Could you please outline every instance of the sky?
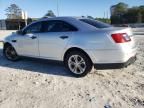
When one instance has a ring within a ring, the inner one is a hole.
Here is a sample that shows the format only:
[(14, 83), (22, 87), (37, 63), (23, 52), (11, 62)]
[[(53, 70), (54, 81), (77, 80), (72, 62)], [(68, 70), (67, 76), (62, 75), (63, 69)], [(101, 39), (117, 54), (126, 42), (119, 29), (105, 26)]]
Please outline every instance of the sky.
[[(129, 5), (129, 7), (135, 6), (144, 5), (144, 0), (4, 0), (0, 0), (0, 19), (5, 19), (6, 17), (5, 13), (6, 15), (5, 9), (11, 4), (17, 4), (22, 10), (27, 11), (29, 17), (34, 18), (38, 18), (43, 17), (45, 13), (49, 10), (52, 10), (57, 16), (57, 1), (58, 1), (59, 7), (59, 15), (62, 16), (87, 16), (87, 15), (95, 17), (99, 17), (103, 18), (104, 16), (107, 17), (107, 13), (109, 17), (110, 15), (110, 8), (111, 6), (116, 4), (120, 2), (123, 2)], [(104, 14), (105, 12), (105, 16)]]

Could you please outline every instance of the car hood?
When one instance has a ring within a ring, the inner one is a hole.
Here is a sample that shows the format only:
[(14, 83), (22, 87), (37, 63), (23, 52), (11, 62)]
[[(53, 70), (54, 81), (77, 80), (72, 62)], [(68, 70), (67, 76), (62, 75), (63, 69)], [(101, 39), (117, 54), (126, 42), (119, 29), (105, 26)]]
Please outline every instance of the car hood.
[(16, 37), (17, 34), (14, 32), (4, 38), (4, 42), (9, 40), (15, 37)]

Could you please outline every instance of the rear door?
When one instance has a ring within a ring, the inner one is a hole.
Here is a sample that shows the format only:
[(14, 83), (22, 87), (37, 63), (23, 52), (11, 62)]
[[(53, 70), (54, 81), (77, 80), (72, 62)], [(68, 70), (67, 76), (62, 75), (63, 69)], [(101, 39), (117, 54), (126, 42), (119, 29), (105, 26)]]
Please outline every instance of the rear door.
[(50, 21), (44, 21), (43, 24), (43, 32), (39, 37), (39, 44), (40, 56), (46, 58), (50, 59), (54, 59), (58, 60), (60, 59), (65, 47), (72, 36), (73, 32), (77, 31), (77, 29), (75, 27), (71, 25), (66, 22), (58, 20), (52, 20)]

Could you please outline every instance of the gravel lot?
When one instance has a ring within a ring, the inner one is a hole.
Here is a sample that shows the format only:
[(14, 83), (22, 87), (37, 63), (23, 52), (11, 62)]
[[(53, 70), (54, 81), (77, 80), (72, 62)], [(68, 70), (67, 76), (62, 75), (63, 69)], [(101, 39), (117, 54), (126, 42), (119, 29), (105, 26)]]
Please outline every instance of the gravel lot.
[(63, 65), (57, 62), (52, 62), (44, 60), (32, 59), (23, 59), (17, 62), (12, 62), (8, 61), (3, 57), (2, 53), (2, 49), (0, 49), (0, 108), (103, 108), (107, 103), (114, 108), (144, 108), (144, 37), (141, 36), (136, 38), (138, 49), (138, 56), (137, 54), (138, 59), (135, 63), (126, 68), (122, 69), (112, 70), (96, 70), (87, 76), (83, 78), (76, 78), (72, 77), (69, 73), (63, 66)]

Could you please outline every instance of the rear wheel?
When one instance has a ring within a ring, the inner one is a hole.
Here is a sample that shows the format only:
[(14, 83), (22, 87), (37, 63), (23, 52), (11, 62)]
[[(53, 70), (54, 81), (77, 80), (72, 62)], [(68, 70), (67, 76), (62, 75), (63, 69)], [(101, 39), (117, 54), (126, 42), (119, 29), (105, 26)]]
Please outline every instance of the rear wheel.
[(92, 70), (92, 66), (93, 66), (91, 61), (89, 57), (87, 55), (80, 51), (73, 51), (69, 53), (68, 53), (65, 59), (65, 64), (73, 75), (77, 77), (81, 77), (85, 76)]
[(17, 61), (19, 58), (19, 57), (16, 52), (14, 48), (10, 45), (8, 45), (4, 47), (4, 56), (9, 60), (13, 61)]

